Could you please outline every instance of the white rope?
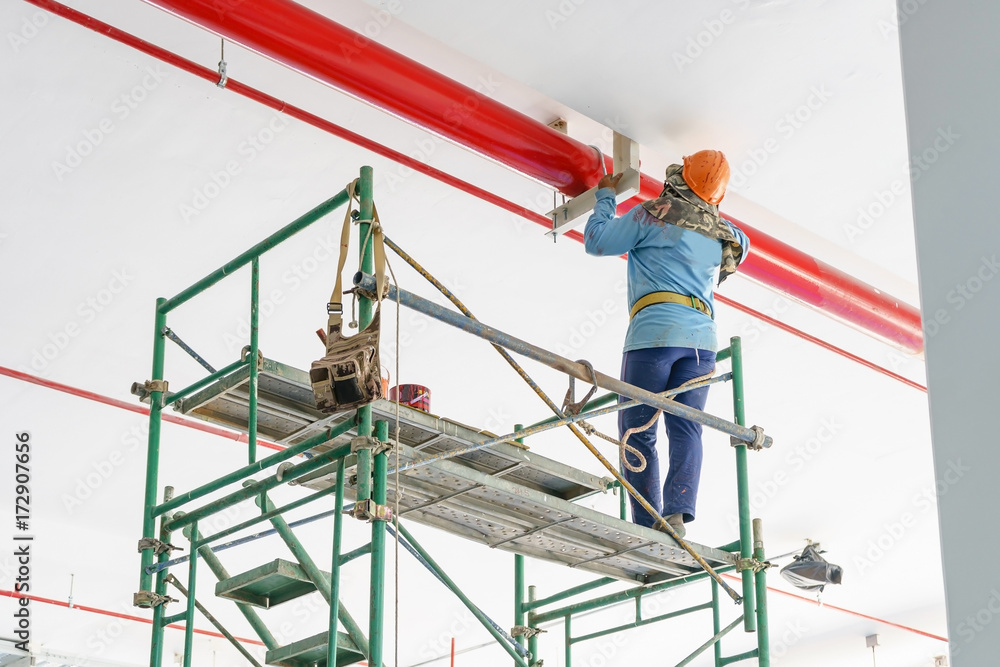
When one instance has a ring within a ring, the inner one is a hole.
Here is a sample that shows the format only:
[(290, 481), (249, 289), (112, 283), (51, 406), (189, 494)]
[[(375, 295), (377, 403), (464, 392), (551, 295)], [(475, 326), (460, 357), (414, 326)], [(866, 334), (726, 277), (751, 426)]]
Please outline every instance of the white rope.
[[(628, 444), (628, 439), (635, 433), (644, 432), (655, 425), (663, 411), (658, 409), (645, 425), (628, 429), (619, 440), (600, 432), (596, 428), (584, 421), (579, 422), (582, 428), (590, 435), (595, 435), (609, 442), (619, 445), (620, 459), (622, 466), (631, 472), (638, 473), (644, 471), (647, 465), (644, 455), (633, 446)], [(710, 372), (702, 376), (694, 378), (683, 383), (675, 389), (670, 389), (667, 391), (675, 391), (689, 385), (695, 384), (712, 378), (714, 373), (714, 367)], [(640, 462), (634, 466), (627, 460), (627, 455), (630, 451)], [(674, 400), (676, 396), (683, 392), (679, 392), (665, 398), (669, 400)]]

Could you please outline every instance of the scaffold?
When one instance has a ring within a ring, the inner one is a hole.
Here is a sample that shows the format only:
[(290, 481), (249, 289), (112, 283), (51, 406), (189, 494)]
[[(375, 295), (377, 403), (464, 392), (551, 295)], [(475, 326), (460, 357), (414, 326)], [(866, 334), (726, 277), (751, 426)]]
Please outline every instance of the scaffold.
[[(542, 625), (562, 621), (565, 667), (573, 665), (573, 647), (583, 641), (701, 611), (712, 610), (711, 635), (677, 665), (688, 665), (711, 649), (713, 666), (755, 659), (761, 667), (770, 665), (766, 593), (766, 561), (760, 520), (749, 517), (748, 451), (769, 448), (772, 440), (759, 427), (746, 427), (740, 338), (718, 352), (717, 361), (730, 360), (731, 370), (701, 381), (697, 386), (729, 382), (733, 391), (734, 417), (732, 422), (672, 401), (671, 392), (654, 394), (597, 371), (589, 363), (566, 359), (481, 322), (433, 276), (388, 237), (384, 243), (426, 278), (457, 307), (451, 310), (390, 284), (384, 298), (489, 341), (550, 409), (553, 417), (499, 436), (383, 398), (349, 412), (329, 414), (318, 411), (308, 373), (264, 356), (260, 349), (260, 256), (337, 209), (346, 206), (360, 228), (359, 270), (353, 279), (360, 331), (374, 320), (377, 293), (371, 233), (382, 231), (374, 210), (371, 167), (362, 167), (359, 178), (343, 190), (171, 298), (156, 301), (151, 378), (132, 389), (150, 408), (139, 583), (132, 603), (153, 610), (150, 667), (162, 665), (165, 627), (183, 620), (185, 627), (183, 666), (192, 666), (196, 611), (202, 613), (254, 666), (261, 663), (195, 597), (201, 563), (217, 578), (216, 596), (234, 602), (267, 650), (264, 663), (286, 667), (356, 664), (384, 665), (387, 536), (395, 540), (464, 604), (518, 667), (541, 666), (538, 635)], [(685, 541), (625, 480), (616, 464), (604, 457), (588, 439), (596, 430), (586, 421), (641, 402), (729, 435), (735, 453), (739, 533), (733, 542), (716, 548)], [(247, 433), (247, 463), (209, 483), (179, 493), (167, 485), (159, 501), (162, 410), (168, 409)], [(239, 359), (215, 371), (167, 325), (168, 314), (248, 264), (250, 268), (249, 340)], [(462, 590), (407, 529), (410, 520), (513, 554), (514, 608), (509, 627), (490, 618)], [(330, 608), (326, 631), (281, 646), (258, 612), (317, 591)], [(541, 363), (608, 393), (570, 410), (553, 402), (513, 357), (512, 353)], [(529, 451), (524, 439), (558, 427), (568, 429), (601, 463), (609, 475), (599, 476)], [(240, 574), (230, 575), (218, 553), (270, 535), (279, 535), (295, 562), (278, 558)], [(526, 558), (555, 562), (596, 575), (596, 579), (542, 597), (526, 580)], [(341, 568), (365, 556), (370, 560), (367, 634), (341, 599)], [(706, 580), (711, 588), (708, 602), (643, 618), (641, 599), (665, 590)], [(176, 392), (169, 389), (165, 367), (167, 339), (174, 342), (209, 371), (207, 375)], [(626, 602), (636, 604), (633, 622), (574, 635), (573, 618)], [(322, 521), (329, 527), (332, 555), (327, 572), (314, 560), (294, 532), (299, 526)], [(259, 505), (260, 515), (209, 534), (202, 533), (211, 516), (250, 499)], [(757, 636), (755, 649), (724, 657), (722, 638), (739, 626)], [(347, 551), (343, 542), (344, 522), (353, 518), (370, 522), (370, 541)], [(629, 522), (625, 514), (628, 493), (653, 514), (658, 531)], [(619, 514), (609, 515), (579, 503), (596, 493), (618, 493)], [(297, 499), (277, 507), (269, 493), (292, 484), (303, 492)], [(578, 597), (619, 581), (633, 584), (624, 590), (583, 600)], [(324, 511), (289, 523), (284, 515), (316, 502)], [(184, 599), (183, 610), (168, 614), (168, 584)], [(172, 557), (178, 532), (188, 541), (186, 556)], [(257, 448), (264, 439), (280, 450), (259, 459)], [(739, 593), (720, 575), (731, 570), (739, 574)], [(727, 595), (738, 613), (723, 626)]]

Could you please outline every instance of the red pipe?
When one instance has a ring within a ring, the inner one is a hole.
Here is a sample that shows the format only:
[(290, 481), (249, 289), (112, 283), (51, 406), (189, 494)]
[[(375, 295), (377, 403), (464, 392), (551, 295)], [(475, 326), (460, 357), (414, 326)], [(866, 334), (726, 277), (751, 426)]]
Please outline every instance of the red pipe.
[[(550, 220), (537, 213), (360, 135), (231, 78), (227, 82), (227, 90), (246, 97), (274, 110), (292, 117), (454, 187), (547, 228), (551, 225)], [(30, 3), (129, 46), (212, 83), (218, 81), (218, 73), (94, 18), (52, 0), (25, 0)], [(793, 327), (717, 293), (717, 300), (799, 337), (892, 378), (926, 392), (926, 387)], [(570, 231), (565, 236), (579, 242), (584, 241), (579, 231)], [(129, 409), (140, 410), (134, 406), (127, 404)]]
[[(73, 609), (77, 609), (91, 613), (148, 624), (152, 625), (152, 620), (142, 617), (76, 604), (70, 606), (68, 602), (19, 593), (8, 590), (0, 590), (0, 595), (16, 599), (22, 598), (37, 602)], [(212, 637), (226, 639), (221, 633), (195, 628), (194, 633)], [(236, 637), (238, 641), (255, 645), (264, 646), (262, 641)], [(172, 624), (165, 627), (182, 630), (186, 627), (180, 624)]]
[[(603, 170), (594, 149), (394, 51), (290, 0), (145, 0), (154, 5), (254, 51), (499, 162), (572, 196), (596, 184)], [(923, 347), (919, 310), (744, 223), (738, 223), (751, 238), (753, 250), (742, 267), (743, 274), (909, 352), (919, 353)], [(639, 198), (626, 202), (629, 206), (659, 194), (662, 179), (643, 174)]]
[[(146, 406), (137, 405), (85, 390), (35, 376), (6, 367), (0, 366), (0, 375), (4, 375), (20, 380), (65, 393), (147, 416), (150, 410)], [(239, 442), (248, 442), (248, 435), (218, 427), (202, 422), (183, 418), (167, 413), (161, 413), (162, 420)], [(262, 447), (277, 450), (284, 450), (283, 446), (263, 440), (258, 439), (258, 445)]]
[[(816, 606), (820, 606), (861, 618), (879, 623), (929, 638), (948, 643), (948, 638), (911, 627), (841, 607), (825, 603), (820, 604), (818, 601), (787, 591), (768, 586), (767, 589), (770, 593), (780, 594), (793, 599), (811, 604)], [(722, 574), (723, 577), (736, 581), (742, 581), (742, 578), (729, 574)]]

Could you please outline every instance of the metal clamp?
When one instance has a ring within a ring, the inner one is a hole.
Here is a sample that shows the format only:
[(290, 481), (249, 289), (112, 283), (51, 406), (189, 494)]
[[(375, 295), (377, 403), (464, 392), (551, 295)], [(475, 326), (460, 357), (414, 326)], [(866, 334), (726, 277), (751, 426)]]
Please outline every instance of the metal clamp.
[(746, 445), (750, 449), (754, 451), (762, 451), (766, 437), (762, 426), (754, 425), (749, 428), (756, 433), (752, 442), (748, 442), (733, 436), (730, 437), (731, 446), (735, 446)]
[(575, 386), (575, 377), (569, 376), (569, 387), (563, 402), (562, 411), (567, 415), (571, 416), (579, 414), (583, 407), (591, 398), (596, 393), (598, 388), (596, 375), (596, 371), (591, 363), (583, 358), (575, 362), (586, 366), (590, 372), (593, 385), (584, 398), (577, 402), (574, 402)]
[(138, 552), (140, 553), (146, 550), (153, 550), (154, 555), (158, 555), (164, 553), (170, 554), (173, 550), (183, 550), (183, 548), (175, 546), (169, 543), (164, 542), (155, 538), (145, 537), (138, 540)]
[(356, 503), (354, 507), (351, 511), (351, 515), (357, 519), (369, 521), (380, 521), (391, 522), (393, 518), (392, 509), (386, 505), (380, 505), (376, 503), (371, 499)]
[(384, 442), (370, 436), (357, 436), (351, 440), (351, 453), (354, 454), (362, 450), (370, 450), (374, 456), (388, 451), (392, 451), (395, 447), (395, 441), (389, 440)]
[(546, 632), (544, 629), (527, 626), (518, 625), (513, 627), (510, 632), (511, 637), (525, 636), (527, 639)]
[(154, 392), (159, 392), (166, 394), (168, 390), (168, 381), (160, 379), (162, 380), (148, 380), (143, 383), (142, 389), (148, 395)]
[(220, 88), (225, 88), (228, 81), (227, 70), (227, 64), (225, 60), (221, 60), (218, 64), (218, 71), (220, 76), (220, 80), (215, 84)]
[(133, 594), (133, 606), (143, 608), (154, 608), (172, 602), (179, 601), (167, 595), (160, 595), (150, 591), (140, 591)]
[(277, 467), (275, 475), (278, 482), (282, 482), (285, 473), (288, 469), (293, 468), (295, 464), (286, 461), (282, 463)]
[(740, 558), (736, 560), (735, 567), (736, 572), (742, 572), (746, 570), (750, 570), (756, 573), (764, 571), (774, 565), (768, 561), (762, 562), (752, 557), (750, 558)]
[(351, 448), (350, 452), (353, 454), (363, 450), (371, 450), (374, 452), (378, 448), (380, 443), (374, 438), (370, 436), (357, 436), (351, 440)]
[[(242, 348), (240, 356), (240, 362), (246, 362), (251, 350), (251, 346), (247, 345)], [(258, 347), (257, 358), (257, 369), (262, 371), (264, 363), (264, 357), (262, 352)]]

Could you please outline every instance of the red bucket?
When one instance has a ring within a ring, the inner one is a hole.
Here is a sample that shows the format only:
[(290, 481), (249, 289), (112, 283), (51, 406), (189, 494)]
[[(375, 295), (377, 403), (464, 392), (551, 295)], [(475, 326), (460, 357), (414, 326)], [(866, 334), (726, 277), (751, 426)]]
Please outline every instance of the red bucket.
[(430, 411), (430, 389), (424, 386), (415, 384), (405, 384), (392, 387), (389, 391), (389, 400), (395, 402), (397, 399), (397, 389), (400, 404), (429, 413)]

